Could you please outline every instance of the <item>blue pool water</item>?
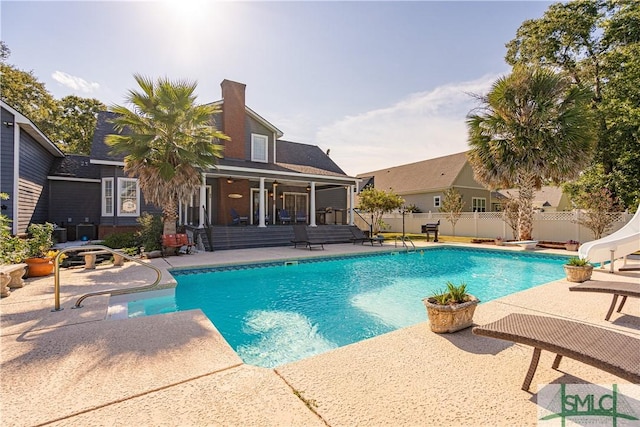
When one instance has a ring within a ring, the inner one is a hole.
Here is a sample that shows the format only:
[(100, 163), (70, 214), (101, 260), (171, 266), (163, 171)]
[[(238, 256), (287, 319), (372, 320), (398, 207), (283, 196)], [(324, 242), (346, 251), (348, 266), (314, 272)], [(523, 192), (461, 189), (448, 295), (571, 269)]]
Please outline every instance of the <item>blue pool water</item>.
[(128, 303), (129, 317), (200, 308), (246, 363), (267, 367), (273, 367), (428, 320), (422, 298), (444, 288), (447, 281), (467, 283), (469, 292), (484, 302), (564, 277), (563, 266), (567, 257), (491, 250), (440, 247), (412, 253), (388, 253), (298, 261), (285, 266), (283, 261), (255, 265), (172, 271), (178, 283), (174, 296), (135, 301)]

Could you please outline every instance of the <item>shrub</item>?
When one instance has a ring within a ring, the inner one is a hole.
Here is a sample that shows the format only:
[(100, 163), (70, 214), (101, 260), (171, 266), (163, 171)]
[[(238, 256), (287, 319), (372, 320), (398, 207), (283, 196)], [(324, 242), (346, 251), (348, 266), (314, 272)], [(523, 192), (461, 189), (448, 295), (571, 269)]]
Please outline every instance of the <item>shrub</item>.
[(459, 285), (456, 285), (451, 282), (447, 282), (447, 289), (433, 295), (429, 298), (430, 302), (440, 305), (458, 304), (466, 302), (470, 300), (470, 296), (466, 291), (467, 286), (464, 282)]
[(155, 216), (145, 212), (137, 220), (141, 226), (141, 230), (139, 232), (140, 245), (145, 248), (145, 252), (149, 252), (161, 249), (161, 238), (163, 231), (163, 224), (160, 216)]
[(103, 245), (108, 247), (114, 249), (137, 247), (139, 246), (139, 241), (134, 232), (123, 232), (121, 233), (114, 233), (106, 236), (104, 240)]
[(589, 261), (586, 259), (582, 259), (578, 257), (572, 257), (567, 261), (566, 265), (573, 266), (579, 266), (577, 267), (585, 266), (589, 265)]

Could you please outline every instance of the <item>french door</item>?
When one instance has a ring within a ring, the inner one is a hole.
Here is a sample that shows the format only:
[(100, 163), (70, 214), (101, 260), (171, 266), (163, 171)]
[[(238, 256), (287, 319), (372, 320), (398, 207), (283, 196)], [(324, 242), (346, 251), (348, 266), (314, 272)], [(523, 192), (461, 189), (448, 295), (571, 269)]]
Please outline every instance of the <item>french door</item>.
[(308, 193), (301, 193), (285, 192), (283, 195), (283, 208), (287, 210), (291, 216), (292, 221), (305, 223), (308, 222)]

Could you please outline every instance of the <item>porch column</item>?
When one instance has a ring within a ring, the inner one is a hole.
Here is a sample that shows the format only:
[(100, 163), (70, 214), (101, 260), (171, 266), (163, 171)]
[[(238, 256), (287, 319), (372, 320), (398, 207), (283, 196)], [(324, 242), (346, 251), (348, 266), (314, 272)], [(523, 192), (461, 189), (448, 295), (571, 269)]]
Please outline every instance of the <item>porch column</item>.
[(182, 206), (183, 208), (183, 203), (184, 202), (180, 201), (178, 203), (178, 223), (179, 225), (183, 225), (185, 222), (183, 217), (183, 213)]
[(203, 172), (202, 177), (202, 183), (200, 187), (200, 194), (199, 199), (200, 203), (199, 210), (199, 228), (204, 228), (205, 220), (205, 210), (204, 206), (206, 203), (206, 176)]
[(355, 186), (351, 184), (348, 188), (349, 194), (350, 192), (349, 198), (350, 208), (349, 225), (353, 226), (354, 225), (355, 215), (354, 211), (355, 207)]
[(316, 227), (317, 226), (316, 221), (316, 210), (315, 189), (315, 182), (312, 181), (310, 184), (310, 224), (308, 224), (312, 227)]
[(265, 178), (260, 176), (259, 187), (259, 203), (258, 214), (259, 222), (258, 227), (266, 227), (265, 220), (265, 205), (264, 200), (265, 182)]

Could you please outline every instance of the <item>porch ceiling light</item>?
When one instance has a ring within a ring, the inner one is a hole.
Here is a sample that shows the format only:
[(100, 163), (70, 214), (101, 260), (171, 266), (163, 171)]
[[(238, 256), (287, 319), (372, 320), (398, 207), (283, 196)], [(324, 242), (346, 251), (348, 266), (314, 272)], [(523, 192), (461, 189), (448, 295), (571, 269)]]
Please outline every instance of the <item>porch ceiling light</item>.
[(280, 184), (278, 183), (276, 179), (273, 183), (273, 186), (276, 187)]
[(311, 189), (309, 185), (306, 187), (306, 191), (310, 191), (310, 189)]
[(231, 184), (235, 181), (230, 177), (227, 178), (227, 183), (230, 184)]

